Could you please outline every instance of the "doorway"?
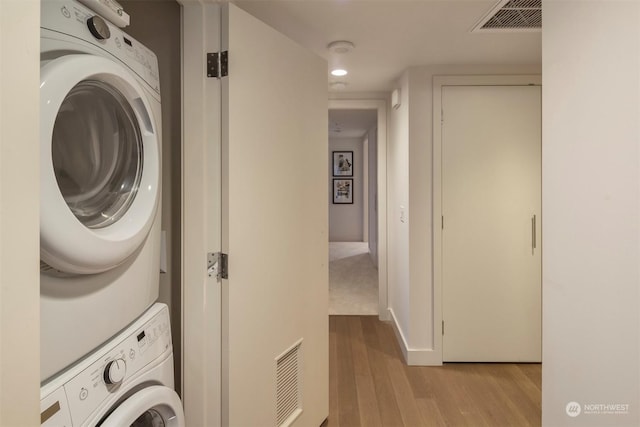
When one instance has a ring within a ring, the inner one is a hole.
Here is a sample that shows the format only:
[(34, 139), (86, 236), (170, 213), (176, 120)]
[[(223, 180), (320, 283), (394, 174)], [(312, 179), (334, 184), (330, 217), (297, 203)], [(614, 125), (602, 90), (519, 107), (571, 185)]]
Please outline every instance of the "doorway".
[(328, 114), (329, 126), (329, 283), (329, 314), (338, 315), (378, 315), (378, 299), (377, 254), (375, 250), (377, 246), (377, 232), (370, 233), (369, 222), (377, 223), (375, 200), (377, 195), (376, 166), (377, 115), (376, 110), (366, 109), (330, 109)]
[(329, 107), (329, 150), (328, 181), (329, 215), (329, 314), (366, 315), (377, 315), (381, 319), (387, 319), (386, 244), (386, 183), (386, 102), (374, 100), (331, 100)]

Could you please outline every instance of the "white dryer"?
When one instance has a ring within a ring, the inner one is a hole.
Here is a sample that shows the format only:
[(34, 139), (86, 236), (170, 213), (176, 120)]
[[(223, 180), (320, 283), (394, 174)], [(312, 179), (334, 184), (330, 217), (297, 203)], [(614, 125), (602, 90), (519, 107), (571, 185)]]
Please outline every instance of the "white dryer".
[(40, 246), (41, 266), (41, 381), (45, 380), (79, 359), (122, 330), (145, 311), (157, 299), (159, 289), (161, 166), (161, 108), (157, 59), (154, 53), (110, 23), (75, 1), (43, 0), (41, 7), (41, 82), (40, 86), (41, 182)]
[(99, 426), (105, 427), (150, 426), (184, 427), (185, 423), (183, 408), (180, 399), (174, 390), (173, 355), (169, 316), (166, 304), (155, 304), (139, 319), (105, 345), (60, 375), (55, 377), (41, 388), (41, 424), (46, 427)]

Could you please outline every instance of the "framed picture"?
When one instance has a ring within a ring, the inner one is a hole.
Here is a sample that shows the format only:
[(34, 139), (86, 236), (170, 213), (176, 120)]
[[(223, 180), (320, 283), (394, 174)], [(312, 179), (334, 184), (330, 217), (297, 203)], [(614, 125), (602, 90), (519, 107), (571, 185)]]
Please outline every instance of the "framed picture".
[(333, 151), (333, 176), (353, 176), (353, 151)]
[(353, 204), (353, 179), (333, 179), (333, 204)]

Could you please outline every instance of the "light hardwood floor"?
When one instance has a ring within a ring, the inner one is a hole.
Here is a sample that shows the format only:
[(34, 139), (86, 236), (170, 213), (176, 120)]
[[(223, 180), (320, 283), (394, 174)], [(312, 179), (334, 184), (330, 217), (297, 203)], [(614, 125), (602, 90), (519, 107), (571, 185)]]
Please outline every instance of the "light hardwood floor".
[(541, 364), (446, 364), (441, 367), (410, 367), (405, 365), (397, 342), (390, 324), (378, 321), (377, 316), (330, 316), (330, 362), (329, 419), (322, 425), (327, 427), (378, 426), (386, 427), (399, 426), (537, 426), (541, 425)]

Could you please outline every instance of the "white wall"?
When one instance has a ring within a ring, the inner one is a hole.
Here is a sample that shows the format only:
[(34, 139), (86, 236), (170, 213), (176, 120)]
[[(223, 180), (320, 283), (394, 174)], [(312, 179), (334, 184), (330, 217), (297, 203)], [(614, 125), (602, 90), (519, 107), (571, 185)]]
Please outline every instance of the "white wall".
[[(363, 211), (364, 207), (363, 200), (363, 142), (362, 138), (329, 138), (329, 180), (328, 184), (329, 188), (329, 241), (336, 242), (359, 242), (363, 241)], [(353, 151), (353, 177), (333, 177), (332, 160), (332, 151)], [(333, 204), (333, 179), (353, 179), (353, 204)]]
[(0, 4), (0, 426), (40, 426), (39, 417), (39, 222), (39, 86), (39, 0), (2, 0)]
[(376, 100), (386, 100), (389, 98), (389, 94), (385, 92), (341, 92), (335, 91), (329, 93), (328, 100), (363, 100), (367, 101)]
[(390, 123), (387, 157), (388, 205), (387, 209), (388, 233), (388, 304), (396, 329), (400, 333), (404, 350), (410, 346), (410, 334), (411, 330), (410, 317), (409, 256), (409, 228), (408, 217), (401, 223), (400, 216), (400, 206), (404, 206), (405, 216), (408, 212), (409, 188), (409, 74), (404, 73), (397, 85), (403, 94), (403, 100), (400, 107), (389, 111)]
[[(433, 135), (432, 120), (432, 80), (434, 75), (455, 75), (540, 74), (541, 66), (534, 64), (521, 66), (498, 65), (488, 66), (458, 66), (438, 65), (409, 68), (398, 81), (396, 87), (401, 89), (402, 99), (400, 108), (391, 112), (388, 171), (389, 191), (389, 305), (396, 319), (397, 332), (404, 338), (403, 349), (410, 364), (437, 364), (441, 359), (439, 352), (434, 351), (435, 333), (440, 333), (440, 325), (434, 325), (432, 226), (432, 139)], [(405, 224), (400, 221), (401, 206), (405, 207)]]
[[(600, 1), (582, 2), (546, 1), (543, 25), (543, 400), (543, 425), (618, 426), (640, 426), (640, 269), (640, 2)], [(591, 404), (629, 404), (629, 413), (617, 415), (595, 415), (585, 413)], [(582, 413), (573, 419), (566, 414), (566, 405), (573, 401), (582, 405)]]

